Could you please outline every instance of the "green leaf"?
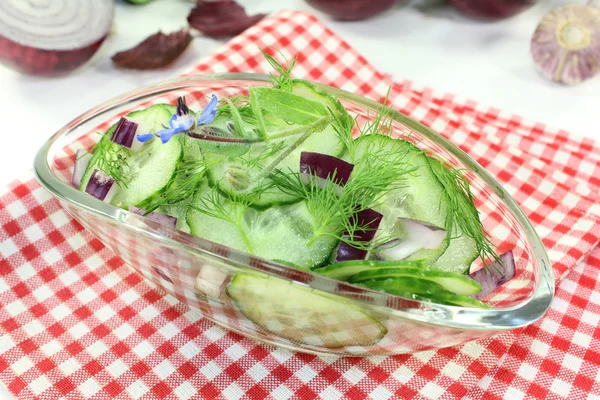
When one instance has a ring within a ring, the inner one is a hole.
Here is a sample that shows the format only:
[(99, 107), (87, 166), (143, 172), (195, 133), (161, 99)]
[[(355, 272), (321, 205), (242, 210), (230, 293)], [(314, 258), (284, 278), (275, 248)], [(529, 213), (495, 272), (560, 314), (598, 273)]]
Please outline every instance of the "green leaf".
[(318, 102), (309, 100), (294, 94), (273, 88), (260, 87), (253, 89), (253, 93), (256, 97), (256, 105), (262, 109), (279, 117), (291, 123), (307, 125), (312, 123), (330, 114), (324, 105)]

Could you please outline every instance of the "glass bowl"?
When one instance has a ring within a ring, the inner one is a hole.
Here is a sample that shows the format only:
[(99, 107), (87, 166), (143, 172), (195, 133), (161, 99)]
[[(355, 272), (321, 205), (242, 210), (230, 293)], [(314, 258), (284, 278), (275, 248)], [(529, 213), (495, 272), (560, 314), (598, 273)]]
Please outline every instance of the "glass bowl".
[[(228, 96), (247, 93), (247, 87), (269, 85), (269, 76), (252, 74), (221, 74), (184, 77), (164, 82), (137, 90), (115, 98), (79, 116), (50, 138), (41, 148), (36, 156), (34, 170), (41, 185), (56, 198), (69, 213), (111, 250), (147, 279), (155, 282), (166, 292), (221, 326), (258, 341), (302, 352), (359, 356), (400, 354), (457, 345), (528, 325), (544, 315), (553, 298), (554, 284), (551, 268), (544, 247), (527, 218), (512, 198), (490, 174), (456, 146), (425, 126), (398, 112), (392, 112), (394, 134), (409, 136), (419, 147), (433, 151), (450, 163), (464, 169), (473, 189), (484, 226), (500, 253), (512, 248), (518, 269), (515, 278), (485, 299), (494, 308), (482, 309), (442, 305), (393, 296), (341, 282), (266, 260), (160, 225), (153, 221), (105, 203), (79, 191), (70, 184), (77, 149), (90, 149), (99, 138), (95, 132), (102, 131), (127, 112), (156, 102), (173, 103), (177, 96), (186, 95), (190, 108), (201, 109), (209, 95)], [(381, 105), (374, 101), (328, 86), (317, 85), (320, 89), (335, 95), (359, 122), (374, 118)]]

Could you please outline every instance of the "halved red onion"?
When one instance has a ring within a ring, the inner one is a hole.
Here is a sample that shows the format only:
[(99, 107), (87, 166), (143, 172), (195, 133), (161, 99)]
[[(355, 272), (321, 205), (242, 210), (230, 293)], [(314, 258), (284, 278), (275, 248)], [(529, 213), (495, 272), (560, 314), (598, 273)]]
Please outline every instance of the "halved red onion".
[(80, 149), (76, 151), (76, 159), (72, 179), (72, 183), (74, 187), (78, 188), (81, 184), (81, 180), (85, 171), (86, 170), (92, 155), (88, 152)]
[(382, 259), (397, 260), (405, 259), (420, 250), (425, 249), (436, 249), (440, 247), (446, 238), (447, 231), (442, 228), (424, 221), (408, 218), (398, 218), (397, 225), (406, 235), (401, 239), (397, 239), (378, 247), (377, 255)]
[(150, 212), (146, 214), (146, 210), (138, 208), (133, 206), (129, 206), (128, 210), (133, 213), (139, 215), (144, 216), (153, 220), (156, 222), (169, 227), (175, 228), (177, 223), (177, 218), (172, 216), (167, 215), (155, 212)]
[(127, 148), (131, 148), (134, 142), (134, 138), (138, 127), (137, 123), (130, 121), (122, 117), (118, 122), (111, 136), (111, 141)]
[(516, 266), (512, 250), (500, 255), (500, 262), (496, 262), (492, 263), (485, 268), (483, 268), (469, 275), (472, 278), (480, 283), (482, 288), (481, 292), (473, 296), (475, 299), (481, 299), (494, 291), (499, 287), (513, 278), (516, 273)]
[(100, 200), (109, 202), (115, 194), (118, 187), (115, 183), (114, 179), (98, 169), (95, 169), (92, 173), (85, 190), (85, 192)]
[(300, 176), (304, 183), (307, 184), (312, 181), (322, 188), (326, 185), (329, 180), (340, 186), (344, 186), (350, 178), (354, 165), (336, 157), (325, 154), (310, 152), (302, 152), (300, 159)]
[(23, 1), (5, 0), (0, 2), (0, 59), (12, 67), (26, 73), (38, 75), (48, 75), (69, 72), (81, 66), (98, 50), (111, 29), (114, 13), (114, 0), (61, 0)]
[[(352, 218), (356, 219), (357, 225), (367, 228), (366, 230), (354, 232), (353, 241), (370, 242), (374, 237), (383, 217), (383, 215), (378, 212), (371, 209), (367, 209), (355, 214)], [(336, 254), (335, 262), (338, 262), (352, 260), (362, 260), (367, 258), (368, 250), (358, 249), (342, 241), (338, 247)], [(349, 235), (346, 231), (345, 236)]]

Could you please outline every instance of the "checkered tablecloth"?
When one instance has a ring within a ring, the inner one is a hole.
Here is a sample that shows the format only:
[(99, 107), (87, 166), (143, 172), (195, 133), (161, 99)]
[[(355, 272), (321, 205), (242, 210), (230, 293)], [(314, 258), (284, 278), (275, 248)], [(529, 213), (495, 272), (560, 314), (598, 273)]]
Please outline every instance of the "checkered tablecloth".
[(257, 344), (216, 326), (140, 277), (68, 216), (29, 174), (11, 184), (0, 197), (0, 381), (20, 398), (305, 398), (510, 398), (569, 398), (600, 397), (600, 286), (597, 279), (600, 271), (600, 208), (597, 197), (600, 186), (600, 148), (593, 141), (577, 138), (455, 96), (436, 93), (407, 81), (396, 83), (374, 69), (365, 59), (311, 15), (285, 11), (263, 21), (206, 58), (191, 73), (235, 71), (262, 72), (269, 70), (258, 49), (270, 45), (289, 55), (301, 55), (293, 75), (335, 86), (378, 100), (392, 86), (391, 99), (395, 108), (419, 120), (454, 141), (496, 176), (529, 216), (548, 249), (557, 281), (556, 299), (546, 317), (527, 328), (457, 347), (400, 356), (361, 358), (318, 357)]

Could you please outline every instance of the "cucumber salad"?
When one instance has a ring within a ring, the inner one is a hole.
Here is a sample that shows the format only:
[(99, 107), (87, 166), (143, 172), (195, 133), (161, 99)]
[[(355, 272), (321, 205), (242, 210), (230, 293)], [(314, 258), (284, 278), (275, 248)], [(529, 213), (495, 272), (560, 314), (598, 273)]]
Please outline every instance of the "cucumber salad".
[[(264, 52), (274, 71), (271, 86), (248, 88), (244, 95), (218, 98), (212, 93), (201, 110), (191, 110), (182, 96), (173, 104), (158, 104), (129, 113), (108, 129), (90, 152), (78, 152), (72, 183), (81, 191), (113, 205), (145, 216), (198, 237), (289, 266), (378, 291), (411, 299), (464, 307), (490, 307), (480, 299), (514, 276), (515, 264), (511, 251), (498, 256), (482, 225), (468, 181), (460, 170), (450, 166), (437, 156), (417, 147), (410, 136), (393, 137), (391, 110), (383, 106), (378, 114), (361, 119), (352, 117), (337, 98), (306, 81), (291, 78), (292, 61), (287, 68)], [(471, 265), (479, 258), (485, 267), (469, 275)]]

